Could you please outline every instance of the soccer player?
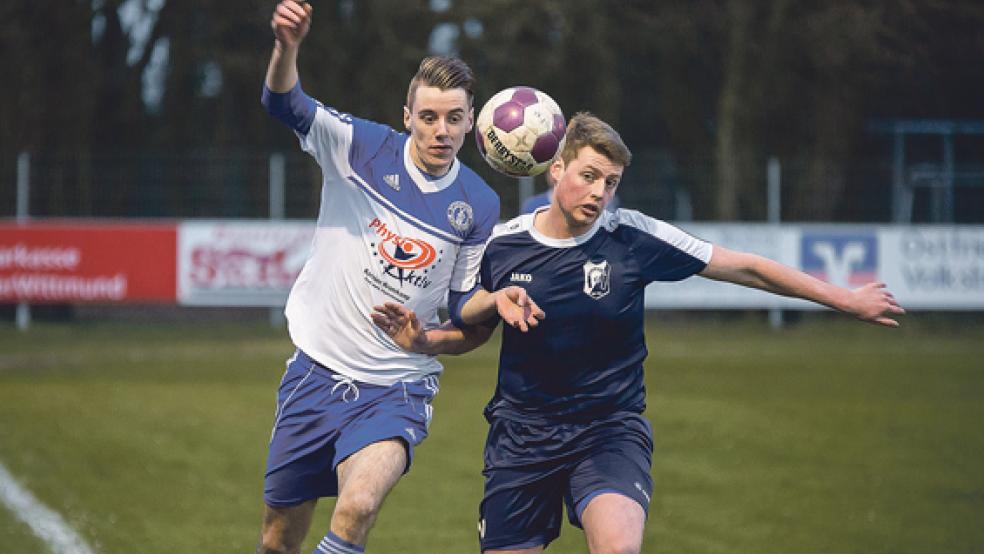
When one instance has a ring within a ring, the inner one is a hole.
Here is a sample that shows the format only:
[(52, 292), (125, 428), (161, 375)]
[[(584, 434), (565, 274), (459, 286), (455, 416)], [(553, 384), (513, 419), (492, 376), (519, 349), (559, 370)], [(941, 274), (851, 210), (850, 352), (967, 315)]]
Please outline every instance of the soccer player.
[(523, 298), (474, 291), (482, 250), (499, 216), (499, 198), (478, 176), (455, 158), (473, 124), (473, 74), (462, 60), (441, 57), (425, 58), (410, 83), (402, 118), (407, 134), (321, 105), (302, 91), (296, 62), (300, 45), (310, 29), (313, 6), (301, 0), (282, 0), (270, 19), (275, 40), (261, 100), (267, 111), (297, 133), (302, 149), (317, 159), (323, 174), (322, 198), (311, 253), (289, 295), (286, 308), (290, 338), (298, 350), (288, 361), (279, 392), (265, 475), (264, 492), (265, 510), (258, 553), (297, 553), (310, 527), (314, 507), (319, 497), (338, 496), (329, 530), (316, 551), (335, 554), (363, 553), (369, 531), (387, 494), (411, 465), (414, 447), (426, 437), (441, 366), (434, 357), (402, 350), (370, 321), (371, 306), (386, 301), (400, 302), (415, 310), (428, 325), (438, 323), (438, 310), (450, 295), (454, 318), (466, 300), (475, 298), (517, 310), (520, 315), (529, 309)]
[[(552, 201), (553, 191), (555, 184), (549, 172), (544, 175), (548, 183), (548, 189), (540, 193), (531, 196), (522, 202), (520, 210), (520, 214), (533, 213), (538, 208), (550, 205)], [(618, 209), (620, 203), (617, 196), (613, 196), (611, 202), (606, 206), (606, 210), (611, 211)]]
[[(496, 391), (484, 411), (490, 426), (484, 454), (485, 494), (480, 506), (479, 540), (484, 553), (540, 553), (559, 533), (564, 504), (571, 524), (583, 528), (591, 553), (639, 553), (651, 491), (652, 427), (642, 415), (645, 405), (643, 362), (647, 354), (644, 336), (644, 288), (652, 281), (674, 281), (697, 275), (817, 302), (876, 324), (897, 327), (893, 315), (905, 313), (880, 282), (852, 290), (840, 288), (764, 258), (711, 245), (668, 224), (632, 210), (605, 211), (632, 156), (616, 131), (596, 117), (581, 113), (570, 120), (565, 148), (549, 170), (557, 182), (550, 206), (496, 227), (487, 245), (481, 265), (481, 285), (490, 291), (519, 283), (547, 314), (540, 324), (524, 333), (513, 324), (504, 326)], [(372, 319), (404, 348), (438, 353), (464, 335), (452, 328), (427, 329), (406, 306), (391, 303), (377, 306)], [(496, 313), (486, 298), (467, 303), (461, 320), (475, 324)]]

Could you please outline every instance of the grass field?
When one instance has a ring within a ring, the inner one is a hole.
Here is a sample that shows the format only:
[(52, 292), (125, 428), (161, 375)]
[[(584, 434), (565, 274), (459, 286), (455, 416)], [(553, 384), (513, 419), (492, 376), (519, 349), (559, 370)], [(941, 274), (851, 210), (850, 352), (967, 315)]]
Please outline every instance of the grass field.
[[(644, 547), (646, 553), (951, 553), (984, 551), (984, 326), (923, 321), (914, 313), (897, 332), (843, 320), (806, 322), (775, 333), (755, 318), (671, 326), (653, 322), (649, 328), (648, 413), (655, 429), (655, 489)], [(22, 334), (7, 323), (0, 327), (0, 463), (42, 502), (65, 517), (99, 553), (253, 552), (260, 522), (262, 473), (277, 387), (290, 346), (284, 333), (262, 324), (40, 324)], [(415, 468), (391, 494), (370, 540), (371, 552), (416, 554), (477, 552), (476, 519), (482, 484), (480, 470), (485, 424), (480, 411), (494, 387), (496, 342), (464, 357), (448, 358), (429, 439), (420, 447)], [(0, 552), (45, 553), (45, 544), (0, 504)], [(580, 532), (568, 526), (548, 551), (562, 554), (586, 552)], [(304, 551), (310, 552), (327, 526), (331, 501), (323, 501)]]

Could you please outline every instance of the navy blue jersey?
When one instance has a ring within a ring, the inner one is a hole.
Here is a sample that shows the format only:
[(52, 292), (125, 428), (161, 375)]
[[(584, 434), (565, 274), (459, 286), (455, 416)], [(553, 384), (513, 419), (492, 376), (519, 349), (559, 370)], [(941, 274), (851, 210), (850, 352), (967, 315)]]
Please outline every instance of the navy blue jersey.
[(632, 210), (620, 209), (613, 213), (605, 211), (591, 231), (571, 239), (553, 239), (540, 234), (533, 226), (534, 214), (525, 214), (495, 228), (484, 253), (480, 274), (482, 286), (490, 292), (513, 285), (522, 286), (546, 313), (546, 319), (526, 333), (504, 326), (497, 389), (486, 409), (486, 418), (500, 417), (533, 423), (588, 420), (623, 410), (642, 412), (646, 406), (642, 363), (647, 354), (644, 335), (644, 288), (653, 281), (678, 281), (703, 270), (710, 259), (712, 246), (666, 223)]

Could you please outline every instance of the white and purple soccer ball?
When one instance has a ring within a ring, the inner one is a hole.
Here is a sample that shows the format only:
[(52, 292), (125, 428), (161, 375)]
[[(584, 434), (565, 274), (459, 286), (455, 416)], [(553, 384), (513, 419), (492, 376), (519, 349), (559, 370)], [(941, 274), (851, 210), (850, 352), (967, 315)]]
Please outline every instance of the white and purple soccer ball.
[(507, 175), (516, 177), (537, 175), (545, 171), (565, 143), (566, 121), (557, 103), (549, 95), (530, 87), (518, 86), (505, 89), (492, 96), (481, 109), (476, 124), (476, 140), (480, 153), (492, 168)]

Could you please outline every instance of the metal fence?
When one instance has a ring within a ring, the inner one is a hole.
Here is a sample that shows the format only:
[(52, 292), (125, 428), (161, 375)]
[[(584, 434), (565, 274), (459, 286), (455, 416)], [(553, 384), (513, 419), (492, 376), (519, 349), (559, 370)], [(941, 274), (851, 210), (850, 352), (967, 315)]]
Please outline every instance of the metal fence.
[[(119, 152), (74, 156), (45, 153), (0, 154), (0, 217), (16, 217), (19, 200), (31, 217), (154, 218), (269, 218), (272, 204), (282, 206), (282, 216), (291, 219), (311, 219), (317, 216), (320, 193), (320, 170), (310, 157), (299, 151), (276, 153), (254, 151), (177, 153)], [(823, 168), (775, 160), (771, 174), (767, 159), (758, 163), (741, 192), (738, 221), (763, 221), (769, 218), (770, 180), (773, 187), (773, 209), (780, 220), (790, 222), (819, 222), (984, 223), (984, 165), (962, 164), (947, 166), (919, 159), (901, 170), (888, 159), (824, 175)], [(639, 210), (668, 221), (717, 221), (713, 200), (716, 186), (714, 164), (709, 161), (677, 165), (663, 151), (638, 151), (618, 191), (620, 206)], [(503, 219), (516, 215), (523, 196), (547, 188), (543, 176), (523, 187), (517, 180), (496, 174), (463, 152), (465, 162), (478, 170), (501, 196)], [(272, 184), (283, 180), (282, 204)]]

